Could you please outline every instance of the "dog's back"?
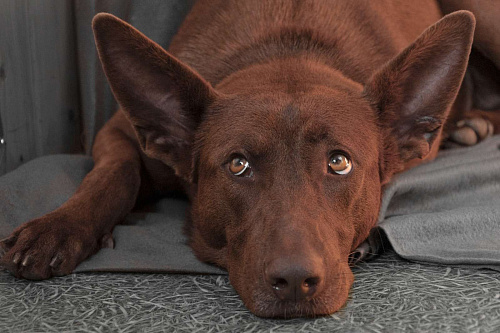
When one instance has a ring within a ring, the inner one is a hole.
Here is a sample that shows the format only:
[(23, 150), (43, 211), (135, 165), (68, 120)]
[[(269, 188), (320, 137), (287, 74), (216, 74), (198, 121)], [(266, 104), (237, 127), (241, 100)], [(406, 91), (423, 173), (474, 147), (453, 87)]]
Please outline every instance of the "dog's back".
[(428, 27), (440, 19), (441, 14), (436, 2), (431, 0), (413, 1), (397, 0), (357, 1), (345, 0), (337, 1), (309, 0), (305, 1), (273, 0), (234, 1), (228, 0), (202, 0), (196, 3), (171, 44), (169, 51), (196, 70), (214, 86), (231, 73), (255, 63), (267, 61), (272, 57), (302, 53), (310, 57), (318, 57), (332, 67), (338, 69), (347, 77), (358, 82), (365, 82), (372, 72), (393, 57), (412, 42)]

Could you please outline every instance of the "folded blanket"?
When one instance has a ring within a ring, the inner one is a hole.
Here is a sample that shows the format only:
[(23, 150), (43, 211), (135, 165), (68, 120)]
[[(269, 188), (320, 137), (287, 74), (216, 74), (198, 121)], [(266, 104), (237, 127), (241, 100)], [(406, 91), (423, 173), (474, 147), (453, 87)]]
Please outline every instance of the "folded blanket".
[(401, 256), (410, 260), (445, 264), (470, 265), (500, 270), (500, 134), (476, 146), (442, 151), (435, 161), (409, 170), (395, 177), (384, 191), (384, 196), (379, 218), (379, 226), (383, 229), (395, 251)]
[[(394, 249), (400, 256), (412, 260), (442, 264), (473, 265), (500, 270), (500, 136), (496, 136), (474, 147), (454, 149), (442, 152), (435, 161), (417, 167), (399, 175), (385, 188), (379, 224)], [(199, 262), (186, 244), (186, 239), (182, 232), (182, 228), (187, 202), (170, 198), (161, 200), (146, 209), (129, 214), (123, 223), (114, 228), (115, 249), (104, 249), (78, 266), (76, 272), (95, 271), (165, 272), (224, 274), (219, 268)], [(91, 158), (74, 155), (54, 155), (36, 159), (0, 178), (0, 239), (8, 236), (14, 228), (24, 222), (55, 209), (69, 198), (93, 165)], [(380, 233), (374, 232), (361, 248), (376, 250), (381, 247), (378, 241)]]

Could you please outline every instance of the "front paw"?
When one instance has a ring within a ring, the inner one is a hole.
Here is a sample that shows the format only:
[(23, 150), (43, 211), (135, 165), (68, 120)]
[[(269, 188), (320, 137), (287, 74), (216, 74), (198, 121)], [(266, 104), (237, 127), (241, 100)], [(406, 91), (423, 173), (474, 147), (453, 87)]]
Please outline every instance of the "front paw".
[(100, 245), (96, 236), (89, 229), (85, 223), (77, 223), (57, 214), (52, 213), (19, 226), (8, 238), (0, 241), (0, 265), (9, 271), (17, 277), (33, 280), (47, 279), (53, 276), (58, 276), (70, 274), (78, 264), (96, 251)]

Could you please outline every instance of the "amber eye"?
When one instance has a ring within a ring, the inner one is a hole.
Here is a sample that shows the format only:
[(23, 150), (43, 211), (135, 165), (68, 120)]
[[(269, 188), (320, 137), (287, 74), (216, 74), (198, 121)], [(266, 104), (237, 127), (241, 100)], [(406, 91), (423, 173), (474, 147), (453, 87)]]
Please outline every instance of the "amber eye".
[(252, 174), (251, 168), (248, 161), (243, 157), (238, 156), (233, 158), (229, 164), (229, 169), (232, 174), (236, 176), (244, 176), (248, 177), (252, 176), (253, 172)]
[(331, 156), (328, 165), (330, 173), (331, 172), (342, 175), (348, 174), (351, 170), (352, 168), (352, 164), (349, 158), (343, 154), (338, 152), (331, 154)]

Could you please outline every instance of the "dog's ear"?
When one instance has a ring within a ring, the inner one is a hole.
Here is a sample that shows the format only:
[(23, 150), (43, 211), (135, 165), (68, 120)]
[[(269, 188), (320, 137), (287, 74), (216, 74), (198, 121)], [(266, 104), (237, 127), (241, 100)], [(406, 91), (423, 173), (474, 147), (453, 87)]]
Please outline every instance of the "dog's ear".
[(457, 94), (464, 76), (471, 48), (475, 24), (474, 16), (470, 12), (464, 11), (459, 11), (446, 16), (425, 31), (418, 39), (380, 69), (370, 78), (365, 87), (365, 95), (378, 113), (384, 137), (387, 142), (396, 142), (396, 147), (386, 147), (386, 154), (398, 155), (400, 164), (416, 158), (424, 158), (430, 151), (432, 145), (441, 132), (450, 108)]
[(148, 156), (162, 161), (173, 168), (178, 175), (190, 181), (192, 172), (192, 159), (191, 150), (194, 133), (201, 120), (204, 111), (216, 96), (215, 90), (192, 69), (178, 60), (130, 25), (112, 15), (102, 13), (94, 16), (93, 27), (98, 53), (104, 70), (116, 99), (135, 128), (141, 147)]

